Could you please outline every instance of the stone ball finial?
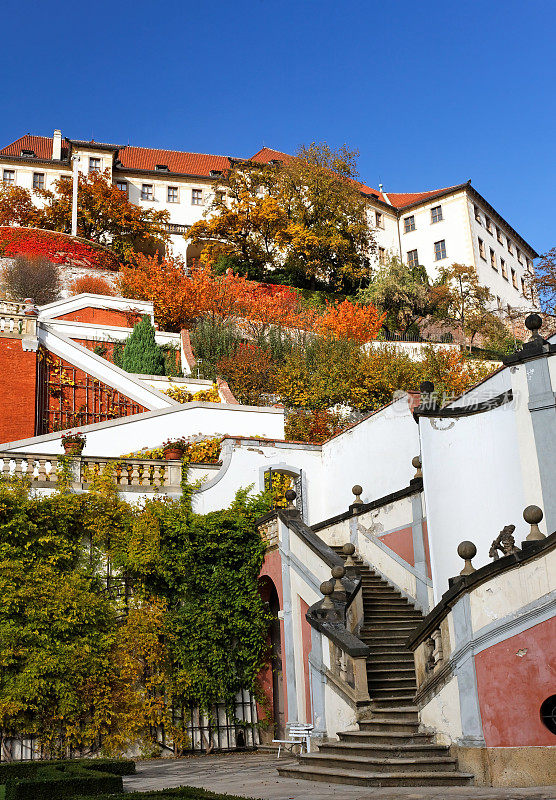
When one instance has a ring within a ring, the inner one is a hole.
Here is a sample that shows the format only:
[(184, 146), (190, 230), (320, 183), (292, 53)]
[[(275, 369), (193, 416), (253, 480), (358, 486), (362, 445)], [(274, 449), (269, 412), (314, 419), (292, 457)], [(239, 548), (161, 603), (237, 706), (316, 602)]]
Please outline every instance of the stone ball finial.
[(346, 574), (350, 577), (357, 572), (357, 566), (353, 558), (356, 549), (354, 544), (348, 541), (342, 548), (342, 553), (345, 557), (344, 565), (346, 570)]
[(523, 517), (526, 523), (530, 524), (531, 528), (526, 540), (527, 541), (539, 541), (546, 538), (539, 529), (538, 524), (543, 518), (544, 514), (540, 507), (534, 505), (530, 505), (523, 510)]
[(423, 381), (422, 383), (421, 381), (419, 388), (421, 393), (424, 394), (430, 394), (434, 392), (434, 383), (430, 381)]
[(414, 477), (414, 479), (423, 478), (422, 472), (422, 468), (421, 470), (422, 464), (421, 457), (418, 455), (412, 458), (412, 465), (416, 470)]
[(292, 509), (296, 507), (295, 506), (294, 504), (297, 496), (296, 492), (292, 489), (288, 489), (285, 493), (285, 499), (287, 500), (288, 504), (288, 508)]
[(459, 544), (457, 550), (458, 555), (465, 561), (464, 567), (460, 573), (460, 575), (467, 575), (476, 571), (471, 562), (477, 553), (477, 549), (474, 543), (466, 540)]
[(525, 319), (525, 326), (534, 333), (539, 330), (542, 326), (542, 319), (540, 315), (536, 313), (530, 313)]
[(324, 595), (324, 599), (321, 605), (321, 608), (326, 609), (334, 609), (334, 604), (330, 596), (334, 593), (334, 582), (330, 580), (328, 581), (324, 581), (320, 586), (320, 592)]
[(332, 577), (338, 580), (344, 577), (346, 572), (345, 567), (341, 565), (336, 565), (338, 566), (334, 566), (331, 570)]
[(345, 594), (345, 589), (342, 583), (341, 584), (341, 580), (346, 574), (346, 568), (342, 565), (336, 565), (331, 570), (332, 577), (335, 581), (334, 586), (334, 592), (337, 593)]
[(362, 505), (361, 495), (363, 490), (362, 486), (357, 484), (352, 487), (352, 492), (355, 496), (355, 501), (354, 499), (353, 505)]

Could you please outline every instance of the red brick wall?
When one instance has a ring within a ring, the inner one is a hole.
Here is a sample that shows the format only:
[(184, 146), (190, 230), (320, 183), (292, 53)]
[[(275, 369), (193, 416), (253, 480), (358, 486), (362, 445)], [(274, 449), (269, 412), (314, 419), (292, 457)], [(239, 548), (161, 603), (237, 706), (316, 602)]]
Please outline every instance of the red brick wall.
[(100, 309), (90, 307), (58, 316), (56, 320), (65, 320), (102, 325), (110, 325), (120, 327), (132, 327), (140, 318), (139, 314), (132, 312), (124, 312), (107, 309)]
[(0, 374), (3, 378), (0, 382), (0, 442), (7, 442), (34, 436), (35, 430), (35, 401), (36, 379), (36, 362), (37, 356), (36, 352), (22, 350), (22, 340), (1, 337), (0, 342)]

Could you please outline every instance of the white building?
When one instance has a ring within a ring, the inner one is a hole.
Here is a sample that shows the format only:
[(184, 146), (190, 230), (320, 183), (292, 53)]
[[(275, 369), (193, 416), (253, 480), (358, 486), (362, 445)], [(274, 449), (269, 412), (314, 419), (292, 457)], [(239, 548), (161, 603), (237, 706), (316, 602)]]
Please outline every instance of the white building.
[[(528, 309), (536, 305), (527, 292), (526, 278), (533, 270), (533, 259), (539, 255), (496, 210), (467, 182), (450, 187), (418, 193), (399, 193), (379, 191), (361, 184), (361, 192), (368, 198), (370, 224), (375, 228), (378, 260), (384, 259), (389, 251), (410, 263), (423, 265), (432, 279), (440, 267), (460, 263), (474, 266), (481, 283), (490, 288), (500, 308)], [(186, 238), (188, 227), (203, 216), (212, 199), (214, 179), (230, 168), (234, 159), (224, 156), (108, 144), (64, 138), (57, 129), (52, 137), (26, 135), (0, 150), (0, 168), (3, 182), (33, 189), (51, 189), (56, 180), (71, 176), (73, 156), (80, 156), (79, 169), (83, 171), (109, 171), (113, 180), (135, 204), (169, 212), (172, 250), (190, 260), (199, 256), (199, 249), (189, 245)], [(292, 156), (267, 148), (263, 148), (251, 157), (254, 162), (278, 163)]]

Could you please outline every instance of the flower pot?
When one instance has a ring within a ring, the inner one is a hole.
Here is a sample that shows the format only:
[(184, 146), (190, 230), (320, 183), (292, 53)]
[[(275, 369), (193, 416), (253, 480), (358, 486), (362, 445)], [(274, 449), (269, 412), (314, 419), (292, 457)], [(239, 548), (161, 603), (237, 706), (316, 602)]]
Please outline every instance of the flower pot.
[(180, 449), (172, 448), (168, 448), (163, 451), (164, 457), (167, 460), (181, 460), (184, 452)]
[(71, 455), (76, 457), (81, 455), (84, 447), (84, 443), (74, 442), (76, 443), (69, 442), (63, 444), (65, 455)]

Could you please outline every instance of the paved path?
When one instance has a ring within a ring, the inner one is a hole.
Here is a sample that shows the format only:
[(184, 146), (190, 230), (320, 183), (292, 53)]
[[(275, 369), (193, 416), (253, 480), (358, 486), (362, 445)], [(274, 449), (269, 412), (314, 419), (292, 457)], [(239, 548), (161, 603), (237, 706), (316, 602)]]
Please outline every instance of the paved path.
[(274, 754), (235, 754), (193, 756), (182, 759), (137, 762), (137, 775), (124, 777), (125, 791), (146, 791), (187, 785), (258, 800), (441, 800), (535, 800), (556, 800), (556, 787), (514, 789), (510, 788), (494, 789), (483, 787), (451, 787), (371, 788), (280, 778), (276, 770), (276, 758)]

